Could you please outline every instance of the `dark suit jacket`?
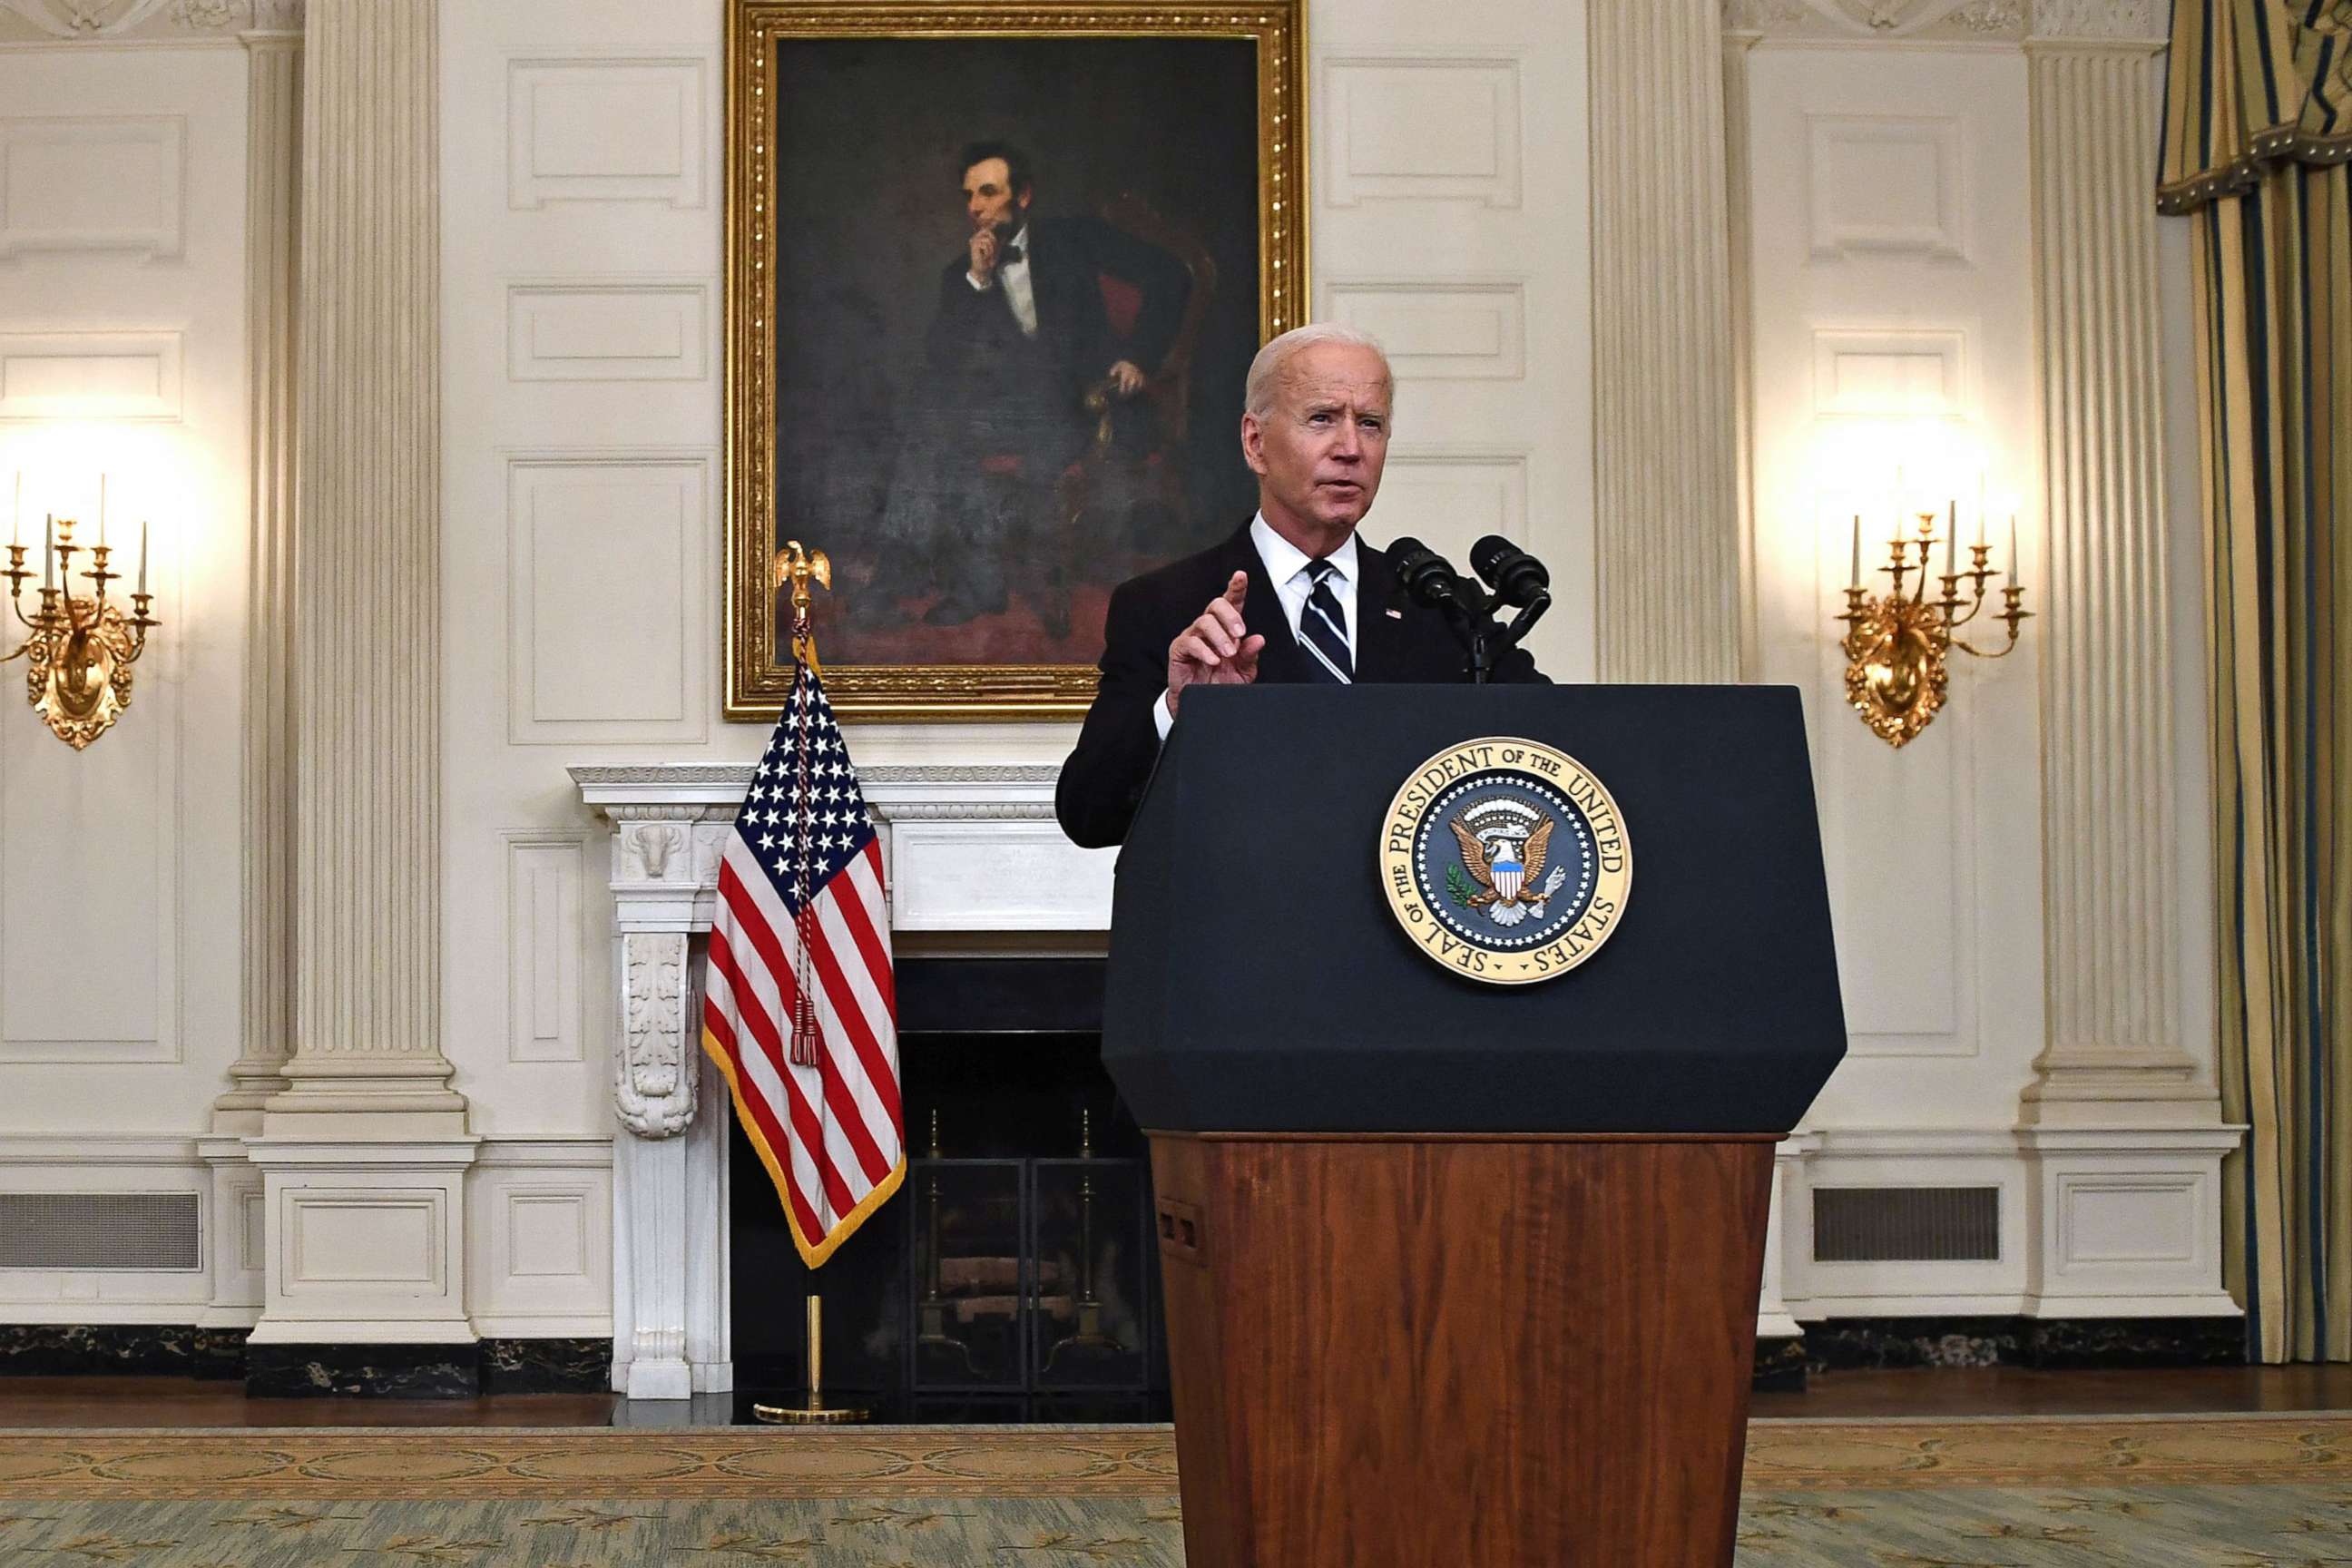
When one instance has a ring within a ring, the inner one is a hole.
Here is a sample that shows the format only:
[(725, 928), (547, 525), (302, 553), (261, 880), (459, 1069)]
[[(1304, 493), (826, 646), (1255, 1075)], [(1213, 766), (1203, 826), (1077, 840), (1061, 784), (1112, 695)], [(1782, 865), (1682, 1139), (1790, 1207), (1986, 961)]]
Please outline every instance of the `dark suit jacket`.
[[(1191, 280), (1181, 263), (1171, 254), (1093, 217), (1029, 219), (1029, 268), (1039, 327), (1034, 342), (1023, 336), (1003, 285), (977, 291), (967, 279), (968, 256), (948, 262), (940, 277), (939, 309), (927, 338), (927, 354), (935, 372), (982, 395), (1038, 399), (1077, 426), (1086, 388), (1100, 381), (1115, 360), (1127, 359), (1149, 374), (1157, 372), (1181, 324)], [(1131, 330), (1123, 335), (1114, 331), (1100, 280), (1106, 274), (1131, 285), (1139, 297)], [(1034, 368), (1041, 358), (1052, 365), (1049, 387), (1034, 385)]]
[[(1247, 526), (1214, 547), (1124, 583), (1112, 594), (1107, 616), (1100, 683), (1076, 747), (1059, 774), (1055, 815), (1070, 838), (1084, 847), (1100, 847), (1122, 842), (1157, 761), (1160, 742), (1152, 709), (1166, 686), (1168, 646), (1224, 588), (1235, 570), (1249, 574), (1243, 617), (1249, 632), (1265, 637), (1257, 678), (1260, 682), (1303, 683), (1309, 657), (1299, 646)], [(1359, 683), (1467, 682), (1467, 657), (1442, 613), (1409, 603), (1396, 584), (1387, 555), (1359, 535), (1355, 663)], [(1545, 682), (1526, 650), (1513, 647), (1498, 659), (1495, 679), (1514, 682)]]

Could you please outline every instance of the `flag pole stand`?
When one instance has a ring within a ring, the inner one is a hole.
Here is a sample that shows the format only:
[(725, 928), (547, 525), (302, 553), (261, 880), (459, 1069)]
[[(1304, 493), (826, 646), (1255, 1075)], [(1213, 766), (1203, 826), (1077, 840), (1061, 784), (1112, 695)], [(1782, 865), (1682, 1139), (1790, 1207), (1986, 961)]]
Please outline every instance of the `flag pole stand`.
[(826, 1405), (822, 1394), (821, 1298), (813, 1288), (807, 1300), (807, 1344), (808, 1392), (804, 1403), (777, 1405), (753, 1404), (754, 1418), (764, 1423), (803, 1426), (856, 1424), (870, 1419), (870, 1411), (860, 1407)]

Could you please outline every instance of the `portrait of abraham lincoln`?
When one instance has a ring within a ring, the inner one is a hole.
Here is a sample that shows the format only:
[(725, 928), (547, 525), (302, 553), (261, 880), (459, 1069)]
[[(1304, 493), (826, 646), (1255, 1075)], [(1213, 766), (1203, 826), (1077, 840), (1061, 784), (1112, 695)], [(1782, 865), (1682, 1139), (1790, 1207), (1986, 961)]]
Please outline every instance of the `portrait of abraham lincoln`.
[(1259, 39), (1213, 36), (814, 37), (787, 33), (771, 39), (765, 97), (772, 229), (772, 502), (763, 548), (794, 539), (830, 556), (834, 579), (813, 612), (830, 683), (856, 697), (856, 668), (1088, 666), (1098, 657), (1108, 591), (1122, 579), (1230, 533), (1248, 515), (1255, 491), (1235, 442), (1244, 377), (1262, 333), (1262, 58)]

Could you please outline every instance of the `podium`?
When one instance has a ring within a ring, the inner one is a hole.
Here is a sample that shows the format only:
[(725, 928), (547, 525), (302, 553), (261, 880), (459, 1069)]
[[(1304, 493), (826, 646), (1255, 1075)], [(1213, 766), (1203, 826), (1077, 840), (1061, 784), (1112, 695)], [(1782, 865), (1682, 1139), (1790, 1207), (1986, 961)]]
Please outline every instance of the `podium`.
[[(1793, 689), (1759, 687), (1271, 686), (1190, 689), (1118, 863), (1104, 1035), (1105, 1062), (1150, 1142), (1189, 1562), (1200, 1568), (1420, 1568), (1439, 1563), (1675, 1568), (1732, 1563), (1773, 1151), (1843, 1055), (1844, 1033), (1802, 716)], [(1609, 938), (1565, 973), (1531, 984), (1481, 984), (1431, 959), (1392, 910), (1379, 865), (1391, 799), (1426, 761), (1476, 737), (1513, 737), (1567, 753), (1607, 786), (1631, 848), (1631, 883)]]

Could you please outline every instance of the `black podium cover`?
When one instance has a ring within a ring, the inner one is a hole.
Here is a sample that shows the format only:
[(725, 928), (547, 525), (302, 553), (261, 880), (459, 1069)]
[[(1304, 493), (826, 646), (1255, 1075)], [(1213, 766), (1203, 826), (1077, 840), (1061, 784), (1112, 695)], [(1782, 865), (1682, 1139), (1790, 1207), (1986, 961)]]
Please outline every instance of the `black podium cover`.
[[(1106, 1064), (1145, 1129), (1218, 1131), (1780, 1132), (1795, 1124), (1843, 1053), (1845, 1038), (1803, 720), (1795, 689), (1766, 686), (1269, 686), (1191, 688), (1118, 863), (1104, 1035)], [(1581, 967), (1534, 985), (1492, 986), (1452, 973), (1418, 952), (1391, 914), (1376, 873), (1382, 816), (1405, 778), (1433, 752), (1483, 736), (1520, 736), (1570, 753), (1602, 782), (1621, 808), (1633, 859), (1631, 889), (1616, 934)]]

